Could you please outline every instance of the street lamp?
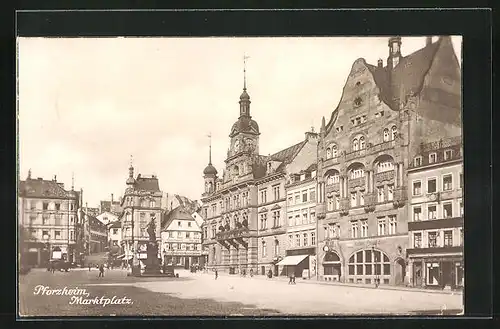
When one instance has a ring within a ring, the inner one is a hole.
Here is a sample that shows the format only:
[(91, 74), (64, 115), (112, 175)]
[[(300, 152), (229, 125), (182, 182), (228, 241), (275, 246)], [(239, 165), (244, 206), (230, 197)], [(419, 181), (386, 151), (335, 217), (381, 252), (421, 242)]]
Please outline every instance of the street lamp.
[(43, 234), (43, 239), (45, 242), (46, 240), (45, 245), (48, 251), (48, 258), (47, 262), (50, 263), (51, 256), (50, 243), (50, 236), (49, 234), (45, 234), (44, 236)]

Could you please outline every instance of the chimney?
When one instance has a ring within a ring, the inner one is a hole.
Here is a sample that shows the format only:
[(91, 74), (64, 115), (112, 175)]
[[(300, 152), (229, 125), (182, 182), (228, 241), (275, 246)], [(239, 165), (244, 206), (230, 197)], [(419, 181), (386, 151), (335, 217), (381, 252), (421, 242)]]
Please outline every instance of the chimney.
[(53, 180), (55, 182), (57, 182), (57, 177), (55, 174)]
[(383, 68), (383, 60), (382, 59), (378, 59), (377, 64), (378, 68)]
[(426, 39), (426, 46), (428, 46), (432, 44), (432, 36), (427, 36)]

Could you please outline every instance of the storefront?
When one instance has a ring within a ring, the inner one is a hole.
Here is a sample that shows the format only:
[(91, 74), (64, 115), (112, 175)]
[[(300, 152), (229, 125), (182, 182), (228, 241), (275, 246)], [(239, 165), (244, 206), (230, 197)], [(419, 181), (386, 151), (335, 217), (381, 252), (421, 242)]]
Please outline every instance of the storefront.
[(316, 250), (315, 246), (310, 248), (306, 248), (287, 250), (286, 255), (282, 260), (275, 264), (275, 266), (283, 266), (285, 270), (286, 275), (289, 276), (294, 273), (296, 277), (300, 277), (307, 278), (316, 277), (316, 272), (317, 268), (316, 263)]
[(360, 283), (371, 284), (377, 282), (381, 284), (389, 284), (391, 277), (391, 263), (388, 256), (383, 252), (374, 248), (358, 251), (350, 256), (348, 260), (347, 271), (347, 282), (352, 283)]
[(412, 272), (411, 270), (412, 280), (412, 285), (417, 286), (442, 289), (459, 289), (463, 288), (464, 282), (464, 269), (462, 257), (442, 257), (438, 258), (434, 257), (423, 257), (421, 258), (412, 258), (411, 261)]
[(340, 281), (342, 274), (342, 266), (340, 258), (338, 254), (334, 251), (329, 250), (329, 249), (326, 245), (324, 248), (325, 253), (322, 264), (323, 268), (323, 279), (326, 281)]

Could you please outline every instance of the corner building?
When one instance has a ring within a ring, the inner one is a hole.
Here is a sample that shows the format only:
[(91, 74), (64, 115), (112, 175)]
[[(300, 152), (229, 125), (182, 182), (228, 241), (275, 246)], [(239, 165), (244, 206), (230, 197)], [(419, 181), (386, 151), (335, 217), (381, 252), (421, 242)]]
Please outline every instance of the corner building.
[(257, 122), (253, 120), (250, 114), (250, 99), (245, 86), (240, 97), (240, 115), (230, 130), (230, 145), (225, 162), (226, 166), (221, 178), (211, 162), (211, 156), (209, 152), (209, 164), (204, 170), (205, 191), (202, 195), (203, 239), (203, 248), (209, 254), (206, 266), (234, 274), (242, 271), (265, 275), (270, 269), (274, 275), (281, 275), (284, 269), (277, 264), (285, 257), (286, 243), (286, 193), (285, 186), (288, 172), (316, 163), (317, 145), (318, 137), (316, 133), (306, 133), (305, 140), (272, 155), (267, 156), (259, 155), (259, 128)]
[(460, 67), (452, 46), (450, 37), (440, 37), (436, 43), (428, 36), (423, 48), (407, 56), (402, 56), (401, 48), (402, 42), (400, 37), (391, 37), (388, 44), (389, 54), (386, 67), (380, 59), (375, 67), (361, 58), (355, 61), (346, 82), (339, 105), (333, 112), (328, 123), (323, 119), (320, 135), (318, 167), (318, 258), (320, 279), (356, 283), (374, 283), (376, 279), (382, 284), (408, 284), (407, 258), (408, 236), (408, 185), (407, 170), (409, 163), (419, 151), (420, 144), (436, 139), (461, 136), (461, 76)]

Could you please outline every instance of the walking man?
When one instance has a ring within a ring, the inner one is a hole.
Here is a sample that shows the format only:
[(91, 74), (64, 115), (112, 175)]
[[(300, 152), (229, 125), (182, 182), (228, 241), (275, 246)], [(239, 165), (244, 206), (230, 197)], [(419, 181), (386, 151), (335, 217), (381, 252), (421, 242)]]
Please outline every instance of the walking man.
[(91, 263), (88, 264), (89, 271), (91, 271)]
[(215, 270), (215, 280), (217, 280), (218, 276), (218, 272), (216, 268)]
[(98, 277), (104, 277), (104, 267), (102, 263), (99, 267), (99, 273)]

